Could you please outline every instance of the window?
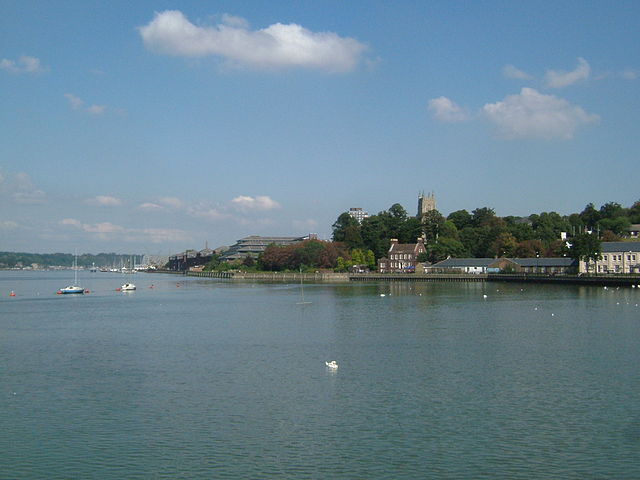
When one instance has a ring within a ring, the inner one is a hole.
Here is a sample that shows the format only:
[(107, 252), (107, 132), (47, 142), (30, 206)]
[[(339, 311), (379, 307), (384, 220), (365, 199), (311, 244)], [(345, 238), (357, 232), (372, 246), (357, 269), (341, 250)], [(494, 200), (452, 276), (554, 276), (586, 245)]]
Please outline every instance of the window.
[(607, 255), (603, 255), (603, 260), (606, 261), (607, 261)]

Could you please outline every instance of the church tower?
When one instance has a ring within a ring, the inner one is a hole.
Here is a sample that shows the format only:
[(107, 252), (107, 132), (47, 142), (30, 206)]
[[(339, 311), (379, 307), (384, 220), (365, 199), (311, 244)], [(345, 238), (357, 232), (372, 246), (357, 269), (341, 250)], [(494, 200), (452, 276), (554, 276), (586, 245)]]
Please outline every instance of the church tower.
[(436, 200), (434, 192), (429, 193), (425, 196), (424, 191), (418, 195), (418, 211), (417, 215), (420, 219), (426, 213), (433, 210), (436, 210)]

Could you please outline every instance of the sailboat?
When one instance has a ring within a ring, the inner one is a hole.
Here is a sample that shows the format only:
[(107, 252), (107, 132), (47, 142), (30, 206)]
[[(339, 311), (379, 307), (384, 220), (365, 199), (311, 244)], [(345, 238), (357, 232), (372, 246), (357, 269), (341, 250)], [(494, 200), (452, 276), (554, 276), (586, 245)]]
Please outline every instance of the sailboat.
[(83, 294), (85, 291), (83, 287), (78, 286), (77, 273), (78, 269), (77, 268), (77, 255), (78, 254), (74, 253), (74, 262), (73, 266), (74, 272), (74, 283), (61, 289), (56, 293), (61, 294)]
[(300, 305), (308, 305), (312, 303), (313, 302), (305, 301), (304, 295), (303, 278), (302, 272), (302, 268), (300, 268), (300, 286), (301, 300), (295, 304)]

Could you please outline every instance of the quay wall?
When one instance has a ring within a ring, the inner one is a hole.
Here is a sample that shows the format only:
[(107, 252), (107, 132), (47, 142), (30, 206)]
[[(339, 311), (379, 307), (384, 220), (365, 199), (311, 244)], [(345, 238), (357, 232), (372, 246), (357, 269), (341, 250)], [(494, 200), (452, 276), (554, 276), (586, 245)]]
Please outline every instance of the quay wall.
[(302, 282), (332, 283), (349, 282), (349, 277), (347, 273), (320, 272), (316, 273), (280, 272), (186, 272), (187, 276), (211, 278), (220, 278), (241, 281), (254, 281), (277, 282), (290, 283), (304, 281)]
[(368, 282), (488, 282), (541, 283), (551, 284), (609, 286), (623, 286), (640, 285), (640, 275), (552, 275), (519, 273), (521, 274), (390, 274), (368, 273), (355, 274), (327, 272), (309, 273), (287, 272), (162, 272), (167, 273), (179, 274), (193, 277), (214, 278), (236, 281), (290, 282), (329, 283)]

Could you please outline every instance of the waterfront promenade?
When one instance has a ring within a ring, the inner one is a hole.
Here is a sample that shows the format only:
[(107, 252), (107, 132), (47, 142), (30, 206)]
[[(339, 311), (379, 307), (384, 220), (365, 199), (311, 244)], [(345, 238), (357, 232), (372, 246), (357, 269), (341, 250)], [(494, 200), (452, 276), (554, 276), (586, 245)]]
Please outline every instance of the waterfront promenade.
[(371, 282), (379, 281), (386, 282), (505, 282), (591, 285), (598, 286), (623, 286), (640, 285), (640, 275), (556, 275), (534, 274), (394, 274), (362, 273), (358, 274), (326, 272), (307, 273), (289, 272), (186, 272), (185, 275), (193, 277), (215, 278), (239, 281), (256, 281), (289, 283), (293, 282), (328, 283)]

